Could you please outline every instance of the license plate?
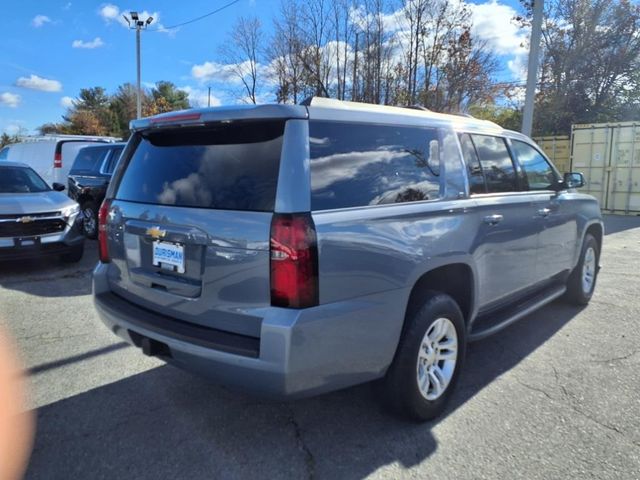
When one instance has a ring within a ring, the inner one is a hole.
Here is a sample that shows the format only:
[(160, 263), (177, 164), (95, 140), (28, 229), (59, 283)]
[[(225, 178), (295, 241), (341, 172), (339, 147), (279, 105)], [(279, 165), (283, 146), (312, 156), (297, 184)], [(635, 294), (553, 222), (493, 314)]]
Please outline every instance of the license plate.
[(153, 242), (153, 265), (180, 273), (185, 273), (184, 250), (184, 246), (182, 245), (166, 242), (158, 241)]

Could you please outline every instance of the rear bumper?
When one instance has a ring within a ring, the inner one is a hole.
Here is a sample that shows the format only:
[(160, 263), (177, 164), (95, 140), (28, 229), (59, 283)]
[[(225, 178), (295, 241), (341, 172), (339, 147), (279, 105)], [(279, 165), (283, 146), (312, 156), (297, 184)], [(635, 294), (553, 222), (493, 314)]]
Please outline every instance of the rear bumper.
[(173, 320), (143, 309), (113, 294), (108, 287), (106, 276), (107, 265), (99, 263), (94, 272), (94, 303), (101, 319), (112, 332), (133, 345), (142, 346), (141, 337), (168, 345), (169, 355), (161, 356), (164, 360), (181, 368), (197, 373), (217, 382), (253, 393), (278, 399), (303, 397), (351, 386), (381, 377), (392, 360), (400, 333), (404, 312), (394, 312), (395, 299), (405, 291), (392, 291), (348, 301), (299, 310), (270, 307), (264, 308), (260, 337), (256, 338), (201, 327)]

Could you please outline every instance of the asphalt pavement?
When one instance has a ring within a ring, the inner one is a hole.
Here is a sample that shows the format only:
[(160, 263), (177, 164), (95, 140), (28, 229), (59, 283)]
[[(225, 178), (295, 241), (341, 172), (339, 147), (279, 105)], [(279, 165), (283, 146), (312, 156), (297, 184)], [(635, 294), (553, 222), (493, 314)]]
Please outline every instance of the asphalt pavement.
[(37, 434), (26, 478), (84, 479), (115, 478), (157, 479), (244, 478), (300, 479), (404, 478), (439, 479), (639, 479), (640, 474), (640, 217), (608, 217), (601, 275), (592, 302), (582, 310), (557, 301), (490, 338), (471, 345), (461, 380), (449, 410), (438, 420), (421, 425), (399, 420), (381, 410), (368, 384), (292, 403), (274, 403), (225, 389), (147, 357), (112, 335), (98, 320), (91, 301), (91, 271), (97, 259), (96, 242), (90, 242), (81, 263), (69, 267), (53, 260), (0, 265), (0, 315), (18, 342), (24, 363), (30, 374), (31, 406), (37, 410)]

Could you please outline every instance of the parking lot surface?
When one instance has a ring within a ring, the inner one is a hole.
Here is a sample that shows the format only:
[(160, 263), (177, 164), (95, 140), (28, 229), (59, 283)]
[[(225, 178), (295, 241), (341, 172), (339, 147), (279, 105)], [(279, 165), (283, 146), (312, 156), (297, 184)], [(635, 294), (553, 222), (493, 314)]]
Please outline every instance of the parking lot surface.
[(460, 383), (446, 415), (425, 425), (402, 421), (381, 411), (368, 385), (291, 403), (274, 403), (227, 390), (147, 357), (112, 335), (97, 319), (91, 300), (91, 271), (97, 259), (96, 242), (89, 242), (82, 262), (71, 267), (50, 261), (0, 265), (0, 316), (17, 341), (30, 376), (31, 406), (37, 409), (37, 434), (26, 478), (189, 478), (322, 478), (416, 478), (463, 479), (640, 478), (640, 217), (607, 217), (601, 276), (591, 305), (581, 310), (557, 301), (489, 339), (471, 345)]

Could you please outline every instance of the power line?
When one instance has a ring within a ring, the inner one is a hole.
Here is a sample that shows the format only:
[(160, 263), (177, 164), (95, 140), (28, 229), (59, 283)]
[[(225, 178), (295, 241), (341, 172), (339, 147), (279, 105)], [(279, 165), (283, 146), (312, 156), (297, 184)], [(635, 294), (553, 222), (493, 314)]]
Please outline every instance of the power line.
[(147, 31), (161, 32), (178, 28), (198, 21), (215, 14), (239, 2), (241, 0), (234, 0), (230, 2), (215, 10), (200, 16), (184, 22), (175, 25), (149, 30)]

